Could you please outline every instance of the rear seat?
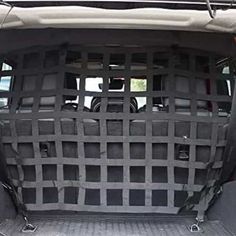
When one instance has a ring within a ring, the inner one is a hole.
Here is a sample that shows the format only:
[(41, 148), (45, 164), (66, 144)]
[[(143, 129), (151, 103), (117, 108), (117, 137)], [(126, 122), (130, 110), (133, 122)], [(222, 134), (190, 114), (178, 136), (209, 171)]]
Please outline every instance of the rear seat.
[[(119, 97), (109, 97), (107, 103), (108, 101), (107, 108), (107, 112), (123, 112), (124, 103), (124, 99)], [(97, 97), (94, 97), (91, 103), (91, 111), (94, 112), (99, 112), (101, 107), (101, 98)], [(138, 110), (137, 104), (137, 100), (133, 97), (131, 97), (130, 100), (130, 112), (132, 113), (136, 113)]]

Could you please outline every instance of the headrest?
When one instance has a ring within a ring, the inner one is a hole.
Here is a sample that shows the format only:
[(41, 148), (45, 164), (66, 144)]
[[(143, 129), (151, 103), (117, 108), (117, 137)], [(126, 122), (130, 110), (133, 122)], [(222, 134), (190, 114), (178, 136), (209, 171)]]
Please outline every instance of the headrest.
[[(123, 109), (124, 101), (123, 97), (109, 97), (108, 100), (107, 108), (107, 112), (123, 112)], [(94, 112), (98, 112), (100, 111), (101, 103), (101, 98), (97, 97), (96, 97), (92, 99), (91, 104), (91, 111)], [(132, 113), (136, 113), (137, 111), (137, 102), (135, 98), (131, 97), (130, 100), (130, 112)]]

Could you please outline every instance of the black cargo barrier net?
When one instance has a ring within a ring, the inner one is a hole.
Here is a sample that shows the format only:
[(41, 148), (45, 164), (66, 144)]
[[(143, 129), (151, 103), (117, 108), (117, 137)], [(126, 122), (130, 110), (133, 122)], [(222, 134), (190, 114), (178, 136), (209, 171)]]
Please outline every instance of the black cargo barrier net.
[(216, 183), (220, 176), (223, 163), (223, 154), (226, 142), (226, 132), (231, 106), (232, 80), (230, 61), (219, 56), (210, 53), (186, 49), (122, 47), (117, 48), (99, 47), (62, 46), (46, 48), (31, 48), (3, 56), (0, 85), (1, 121), (1, 135), (8, 166), (14, 183), (28, 210), (71, 210), (76, 211), (177, 213), (184, 207), (203, 212), (207, 209), (210, 190)]

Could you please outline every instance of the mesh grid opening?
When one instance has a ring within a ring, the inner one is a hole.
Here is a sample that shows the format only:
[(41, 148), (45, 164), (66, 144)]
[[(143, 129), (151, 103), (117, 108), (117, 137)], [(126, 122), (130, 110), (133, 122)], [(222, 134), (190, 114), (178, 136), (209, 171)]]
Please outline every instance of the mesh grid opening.
[(43, 180), (57, 180), (57, 166), (55, 165), (42, 165), (43, 176)]
[(144, 206), (145, 204), (145, 190), (130, 190), (129, 195), (129, 202), (130, 206)]
[(100, 205), (100, 190), (98, 189), (86, 189), (85, 192), (85, 205)]
[(107, 181), (110, 182), (123, 182), (123, 166), (108, 166), (107, 169), (108, 167), (107, 172)]
[(79, 167), (76, 165), (63, 165), (63, 172), (64, 180), (79, 180)]
[(36, 177), (35, 166), (22, 166), (22, 167), (24, 174), (24, 181), (36, 182), (34, 181), (36, 181)]
[(152, 206), (167, 206), (167, 191), (165, 190), (152, 190)]
[(107, 205), (110, 206), (121, 206), (123, 204), (122, 197), (122, 190), (118, 189), (107, 189)]
[(65, 187), (64, 196), (64, 203), (69, 204), (76, 204), (78, 203), (78, 199), (79, 189), (75, 187)]
[(34, 188), (22, 188), (22, 192), (23, 202), (26, 204), (35, 204), (36, 202), (35, 203), (36, 199), (36, 189)]

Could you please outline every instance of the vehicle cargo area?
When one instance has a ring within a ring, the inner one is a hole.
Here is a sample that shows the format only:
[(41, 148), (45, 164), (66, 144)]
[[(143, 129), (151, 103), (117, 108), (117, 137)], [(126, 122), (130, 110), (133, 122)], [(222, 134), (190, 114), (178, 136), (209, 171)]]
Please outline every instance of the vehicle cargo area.
[[(0, 34), (0, 138), (1, 165), (0, 208), (0, 235), (182, 235), (228, 236), (236, 234), (235, 218), (236, 200), (235, 159), (236, 117), (234, 89), (235, 83), (235, 41), (231, 35), (194, 32), (138, 30), (53, 29), (6, 30)], [(22, 229), (28, 223), (36, 227), (28, 228)]]

